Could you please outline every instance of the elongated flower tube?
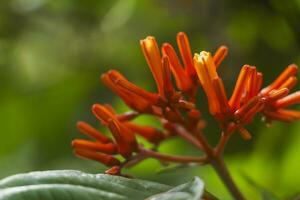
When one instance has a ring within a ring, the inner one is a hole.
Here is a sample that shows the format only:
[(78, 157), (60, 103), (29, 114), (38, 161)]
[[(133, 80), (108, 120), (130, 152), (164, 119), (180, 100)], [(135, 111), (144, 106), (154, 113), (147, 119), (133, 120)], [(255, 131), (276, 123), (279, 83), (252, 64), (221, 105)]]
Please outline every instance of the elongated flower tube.
[(299, 91), (297, 92), (296, 92), (280, 99), (276, 101), (273, 105), (274, 105), (274, 107), (278, 108), (282, 108), (290, 106), (296, 104), (300, 103), (300, 91)]
[(113, 154), (118, 154), (117, 145), (114, 144), (112, 140), (94, 128), (90, 125), (84, 122), (81, 121), (77, 123), (77, 127), (80, 132), (86, 135), (95, 140), (96, 141), (91, 141), (83, 139), (74, 139), (72, 142), (72, 146), (74, 150), (75, 155), (97, 161), (109, 166), (120, 164), (120, 161), (116, 158), (110, 155)]
[(174, 88), (172, 84), (171, 75), (170, 62), (168, 57), (167, 56), (163, 56), (162, 61), (162, 68), (164, 80), (164, 93), (166, 98), (169, 99), (173, 97), (175, 92)]
[[(294, 121), (300, 119), (300, 115), (298, 111), (293, 111), (286, 108), (296, 104), (300, 104), (300, 92), (298, 91), (294, 93), (288, 95), (289, 91), (294, 87), (297, 81), (296, 75), (298, 70), (297, 65), (291, 64), (281, 73), (275, 81), (261, 91), (261, 95), (271, 98), (273, 96), (277, 96), (277, 98), (273, 98), (273, 100), (263, 109), (263, 113), (266, 118), (266, 121), (269, 122), (273, 120), (277, 120), (281, 121), (288, 122)], [(285, 89), (288, 91), (283, 91)]]
[(108, 154), (113, 154), (117, 153), (117, 149), (116, 145), (112, 143), (108, 143), (104, 144), (97, 142), (93, 142), (86, 140), (80, 139), (76, 139), (72, 141), (72, 144), (73, 148), (78, 149), (82, 149), (94, 151), (100, 152)]
[(99, 131), (92, 127), (92, 126), (85, 122), (80, 121), (78, 122), (77, 123), (77, 129), (82, 133), (103, 143), (107, 143), (111, 142), (111, 139), (106, 136)]
[(177, 35), (177, 44), (183, 61), (187, 75), (189, 75), (192, 80), (194, 80), (197, 76), (196, 71), (194, 67), (194, 63), (193, 61), (192, 54), (188, 37), (187, 36), (184, 32), (179, 32)]
[(100, 153), (93, 151), (79, 149), (75, 149), (74, 154), (80, 157), (86, 158), (100, 162), (110, 167), (111, 166), (119, 165), (122, 163), (119, 160), (114, 157), (113, 156), (101, 153)]
[(222, 62), (225, 58), (228, 52), (228, 48), (225, 46), (223, 45), (219, 47), (213, 57), (216, 68), (218, 68)]
[(218, 100), (216, 92), (214, 88), (213, 81), (214, 78), (218, 78), (218, 75), (216, 71), (216, 67), (214, 63), (213, 59), (210, 53), (203, 51), (199, 54), (195, 54), (194, 59), (194, 63), (196, 71), (202, 86), (206, 94), (208, 101), (209, 106), (209, 110), (212, 115), (217, 115), (215, 114), (221, 113), (220, 108), (220, 103)]
[(295, 76), (298, 70), (298, 68), (296, 64), (291, 64), (281, 73), (275, 81), (268, 86), (262, 90), (262, 94), (265, 94), (269, 92), (274, 89), (278, 89), (279, 88), (288, 81), (289, 78)]
[(243, 94), (245, 90), (245, 86), (247, 85), (247, 81), (251, 78), (250, 75), (250, 66), (248, 65), (244, 65), (241, 70), (238, 77), (233, 93), (229, 101), (229, 104), (232, 110), (233, 111), (237, 110), (240, 106), (241, 101), (240, 101)]
[(217, 98), (219, 103), (221, 113), (226, 114), (228, 114), (230, 111), (230, 109), (228, 101), (227, 96), (223, 82), (219, 77), (214, 77), (212, 83), (213, 81), (213, 87), (216, 93)]
[(160, 131), (153, 127), (149, 126), (143, 126), (136, 124), (132, 122), (125, 122), (124, 125), (132, 131), (140, 135), (150, 142), (155, 143), (157, 143), (164, 139), (164, 134)]
[(143, 112), (148, 112), (151, 110), (151, 106), (160, 103), (160, 98), (157, 94), (151, 93), (147, 91), (142, 89), (130, 82), (123, 76), (118, 72), (114, 70), (111, 70), (105, 74), (101, 75), (101, 79), (105, 85), (106, 85), (119, 96), (121, 97), (128, 106), (138, 111)]
[(165, 43), (164, 45), (163, 43), (162, 50), (163, 54), (167, 56), (169, 59), (172, 72), (175, 78), (177, 87), (181, 90), (187, 92), (191, 90), (193, 86), (193, 84), (190, 78), (183, 67), (174, 49), (169, 43)]
[(140, 44), (147, 62), (149, 67), (150, 67), (152, 74), (156, 82), (157, 87), (158, 91), (161, 96), (164, 96), (163, 73), (162, 68), (160, 51), (156, 41), (154, 37), (150, 36), (149, 36), (145, 39), (140, 41)]
[(119, 152), (123, 157), (128, 158), (133, 154), (131, 153), (137, 149), (137, 143), (133, 134), (130, 130), (120, 123), (118, 121), (111, 119), (108, 124), (108, 126), (115, 139), (117, 144), (118, 144), (118, 148)]
[(120, 122), (119, 121), (116, 116), (111, 113), (108, 109), (103, 106), (99, 104), (95, 104), (92, 109), (93, 112), (96, 117), (105, 124), (107, 124), (113, 135), (119, 148), (120, 154), (126, 157), (130, 156), (132, 152), (136, 150), (137, 147), (137, 143), (134, 134)]

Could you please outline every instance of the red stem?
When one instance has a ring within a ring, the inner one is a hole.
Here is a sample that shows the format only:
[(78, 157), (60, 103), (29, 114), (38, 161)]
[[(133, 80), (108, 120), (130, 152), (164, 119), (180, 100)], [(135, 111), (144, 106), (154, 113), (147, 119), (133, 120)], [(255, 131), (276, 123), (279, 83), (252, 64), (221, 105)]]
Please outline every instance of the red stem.
[(202, 157), (184, 156), (177, 156), (166, 154), (160, 153), (155, 151), (149, 150), (142, 148), (140, 148), (140, 153), (148, 157), (156, 158), (160, 160), (167, 161), (183, 163), (205, 163), (207, 162), (207, 158), (206, 157)]
[(237, 187), (232, 178), (222, 158), (218, 156), (219, 157), (214, 157), (216, 158), (212, 160), (211, 163), (214, 169), (215, 169), (219, 176), (222, 180), (224, 184), (230, 192), (234, 199), (239, 200), (245, 200), (245, 199), (242, 194)]

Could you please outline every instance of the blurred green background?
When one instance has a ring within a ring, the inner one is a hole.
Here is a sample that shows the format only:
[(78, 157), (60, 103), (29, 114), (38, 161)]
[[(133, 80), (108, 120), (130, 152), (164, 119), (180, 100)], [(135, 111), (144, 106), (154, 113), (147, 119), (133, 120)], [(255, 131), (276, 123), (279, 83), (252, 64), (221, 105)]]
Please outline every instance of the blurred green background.
[[(224, 44), (230, 48), (229, 54), (220, 70), (228, 90), (232, 91), (236, 76), (242, 64), (256, 65), (264, 74), (265, 84), (270, 83), (290, 62), (300, 64), (300, 0), (281, 1), (277, 0), (228, 1), (208, 0), (193, 1), (189, 0), (101, 0), (62, 0), (58, 1), (42, 0), (11, 0), (0, 2), (0, 142), (0, 178), (17, 173), (35, 170), (58, 169), (76, 169), (96, 173), (102, 172), (105, 168), (97, 163), (76, 158), (72, 154), (70, 143), (72, 138), (81, 137), (75, 128), (76, 120), (83, 120), (98, 124), (90, 111), (91, 105), (96, 102), (111, 102), (119, 112), (128, 110), (120, 100), (103, 86), (99, 80), (100, 74), (110, 69), (117, 69), (126, 75), (128, 79), (149, 90), (154, 90), (154, 82), (139, 47), (139, 40), (149, 35), (154, 35), (160, 44), (166, 41), (175, 44), (177, 31), (185, 31), (189, 36), (194, 53), (202, 50), (215, 51), (219, 45)], [(268, 129), (258, 116), (254, 124), (247, 126), (253, 135), (253, 141), (244, 141), (236, 134), (227, 146), (225, 159), (236, 180), (249, 199), (259, 199), (258, 191), (245, 180), (245, 176), (249, 177), (257, 183), (281, 198), (296, 195), (300, 190), (300, 123), (286, 124), (276, 122)], [(128, 172), (138, 177), (174, 185), (182, 183), (197, 175), (204, 179), (209, 191), (224, 199), (230, 199), (229, 195), (210, 167), (181, 169), (158, 174), (155, 169), (160, 169), (159, 163), (152, 160), (148, 160)], [(197, 154), (197, 151), (182, 141), (175, 139), (163, 144), (161, 151), (183, 154)], [(207, 114), (205, 97), (199, 93), (199, 104), (208, 120), (208, 126), (205, 132), (213, 143), (220, 135), (213, 121)], [(140, 123), (156, 125), (156, 121), (148, 117), (139, 119)]]

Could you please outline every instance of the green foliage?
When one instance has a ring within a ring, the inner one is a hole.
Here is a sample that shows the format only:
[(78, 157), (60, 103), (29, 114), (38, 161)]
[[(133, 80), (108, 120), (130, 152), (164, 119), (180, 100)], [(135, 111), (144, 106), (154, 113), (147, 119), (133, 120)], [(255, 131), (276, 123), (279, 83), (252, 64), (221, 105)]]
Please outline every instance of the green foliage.
[(200, 179), (196, 177), (191, 181), (185, 184), (173, 188), (170, 186), (152, 182), (135, 179), (130, 179), (122, 177), (102, 174), (89, 174), (78, 171), (64, 170), (59, 171), (55, 171), (33, 172), (25, 174), (19, 174), (4, 179), (0, 181), (0, 200), (37, 200), (41, 199), (46, 200), (62, 200), (66, 199), (81, 200), (108, 200), (112, 199), (117, 200), (139, 200), (147, 198), (150, 200), (199, 200), (203, 193), (204, 189), (204, 184)]
[(195, 177), (192, 181), (176, 187), (168, 191), (148, 198), (147, 200), (199, 200), (203, 194), (204, 192), (204, 184), (199, 178)]

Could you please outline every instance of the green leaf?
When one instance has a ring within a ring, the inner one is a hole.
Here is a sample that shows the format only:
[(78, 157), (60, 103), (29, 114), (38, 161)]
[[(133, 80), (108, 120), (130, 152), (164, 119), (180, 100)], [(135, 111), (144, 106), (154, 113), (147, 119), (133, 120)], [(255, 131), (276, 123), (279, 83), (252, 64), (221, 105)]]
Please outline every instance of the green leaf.
[(190, 182), (173, 188), (167, 185), (146, 181), (102, 174), (89, 174), (78, 171), (66, 170), (62, 170), (58, 171), (31, 172), (29, 173), (16, 175), (0, 180), (0, 200), (64, 200), (68, 199), (77, 200), (107, 200), (111, 199), (116, 200), (138, 200), (148, 198), (152, 200), (183, 199), (192, 200), (196, 199), (199, 200), (203, 192), (204, 184), (199, 178), (195, 178)]
[(268, 190), (264, 187), (257, 183), (251, 178), (245, 174), (244, 173), (244, 177), (247, 182), (252, 186), (260, 193), (261, 197), (262, 200), (279, 200), (279, 198), (275, 196), (272, 192)]
[(183, 184), (172, 189), (166, 192), (159, 194), (153, 196), (148, 198), (147, 200), (193, 200), (199, 200), (203, 194), (204, 190), (204, 184), (199, 178), (195, 177), (192, 181), (185, 184)]

